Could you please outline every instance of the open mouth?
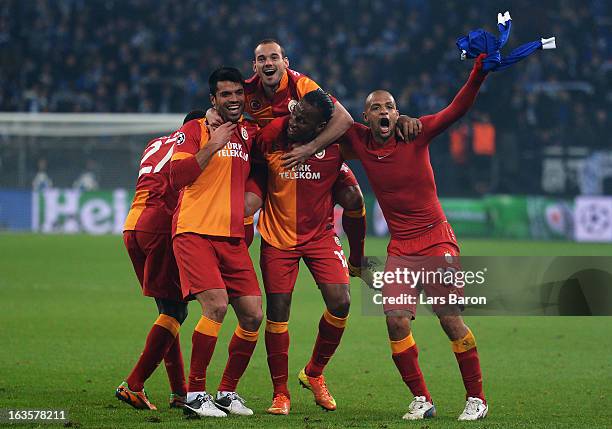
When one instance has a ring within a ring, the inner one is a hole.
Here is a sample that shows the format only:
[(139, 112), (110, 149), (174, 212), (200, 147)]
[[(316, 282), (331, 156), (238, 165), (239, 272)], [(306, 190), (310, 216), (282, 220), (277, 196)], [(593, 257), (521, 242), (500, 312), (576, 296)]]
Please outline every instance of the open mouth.
[(276, 69), (266, 69), (263, 71), (264, 75), (265, 75), (269, 77), (274, 75), (276, 71)]
[(385, 134), (389, 132), (390, 130), (390, 122), (388, 118), (381, 118), (380, 121), (380, 129), (383, 134)]
[(239, 104), (235, 104), (237, 105), (231, 105), (227, 106), (227, 110), (232, 114), (238, 114), (240, 111), (241, 105)]

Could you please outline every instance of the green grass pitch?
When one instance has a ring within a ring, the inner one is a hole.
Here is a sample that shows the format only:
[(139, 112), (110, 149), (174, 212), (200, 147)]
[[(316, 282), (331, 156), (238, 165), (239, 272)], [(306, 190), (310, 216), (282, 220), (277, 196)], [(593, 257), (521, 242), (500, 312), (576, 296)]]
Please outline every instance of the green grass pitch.
[[(0, 236), (0, 409), (65, 409), (69, 412), (70, 427), (211, 427), (388, 428), (403, 427), (426, 428), (458, 427), (489, 428), (526, 427), (612, 427), (612, 318), (593, 317), (466, 317), (478, 340), (490, 413), (486, 420), (462, 425), (455, 420), (464, 407), (464, 390), (449, 343), (433, 317), (421, 316), (414, 323), (414, 336), (420, 348), (421, 365), (438, 410), (438, 418), (422, 422), (407, 422), (400, 420), (411, 399), (392, 362), (383, 318), (360, 315), (360, 283), (352, 281), (353, 313), (341, 346), (326, 371), (329, 386), (338, 403), (338, 411), (327, 414), (314, 405), (310, 392), (299, 388), (295, 375), (309, 358), (323, 304), (307, 270), (302, 269), (296, 288), (291, 318), (290, 381), (293, 403), (290, 417), (267, 416), (264, 411), (271, 401), (271, 388), (262, 340), (238, 389), (257, 414), (249, 418), (230, 417), (222, 420), (185, 420), (179, 411), (167, 409), (168, 384), (163, 364), (146, 384), (151, 399), (161, 410), (157, 412), (136, 411), (114, 399), (114, 390), (134, 365), (157, 311), (152, 300), (143, 298), (119, 236), (52, 236), (4, 234)], [(465, 255), (612, 255), (612, 246), (561, 243), (511, 242), (462, 240)], [(225, 321), (209, 371), (209, 389), (215, 389), (227, 356), (227, 343), (236, 322), (231, 310)], [(188, 367), (191, 333), (199, 314), (197, 304), (190, 304), (190, 315), (182, 330), (183, 353)], [(386, 240), (370, 238), (367, 242), (368, 254), (384, 255)], [(251, 250), (257, 261), (257, 241)]]

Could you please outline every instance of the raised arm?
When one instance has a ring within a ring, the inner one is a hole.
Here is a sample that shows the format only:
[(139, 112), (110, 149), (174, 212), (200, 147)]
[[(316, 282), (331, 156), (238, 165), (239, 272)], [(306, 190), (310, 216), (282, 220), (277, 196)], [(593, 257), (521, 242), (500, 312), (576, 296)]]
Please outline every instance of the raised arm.
[(423, 125), (422, 141), (429, 141), (444, 131), (455, 122), (461, 118), (471, 107), (475, 100), (479, 90), (487, 75), (487, 73), (482, 72), (482, 59), (485, 57), (481, 55), (477, 59), (467, 81), (448, 106), (439, 112), (434, 114), (421, 117)]
[(175, 190), (179, 190), (193, 183), (199, 176), (206, 167), (215, 153), (220, 149), (226, 145), (235, 129), (237, 124), (227, 122), (220, 126), (210, 134), (210, 138), (206, 145), (200, 149), (200, 139), (197, 133), (201, 132), (199, 124), (187, 124), (191, 127), (185, 131), (185, 142), (180, 145), (175, 145), (174, 152), (171, 159), (170, 168), (170, 181), (172, 186)]

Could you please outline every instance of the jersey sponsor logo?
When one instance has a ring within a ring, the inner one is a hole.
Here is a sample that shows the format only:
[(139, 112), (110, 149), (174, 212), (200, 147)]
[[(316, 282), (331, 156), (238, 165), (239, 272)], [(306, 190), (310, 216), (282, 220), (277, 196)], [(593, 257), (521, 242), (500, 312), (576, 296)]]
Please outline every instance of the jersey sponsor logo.
[(230, 141), (226, 145), (226, 146), (218, 151), (217, 154), (218, 157), (237, 157), (242, 159), (243, 161), (248, 162), (249, 160), (249, 154), (243, 150), (243, 145), (240, 143), (234, 143)]
[(252, 111), (257, 111), (262, 109), (262, 105), (260, 101), (257, 99), (252, 99), (249, 104)]
[(184, 143), (186, 138), (185, 139), (185, 135), (183, 132), (179, 132), (176, 136), (176, 144), (177, 146), (182, 144)]
[(278, 173), (281, 179), (294, 180), (298, 179), (313, 180), (321, 180), (321, 172), (315, 172), (311, 170), (312, 166), (309, 164), (303, 164), (295, 167), (288, 171), (282, 171)]
[(325, 149), (322, 149), (322, 150), (314, 154), (317, 159), (323, 159), (325, 156)]
[(249, 136), (247, 131), (246, 128), (242, 127), (241, 128), (241, 135), (244, 140), (248, 140)]
[(288, 108), (289, 112), (292, 112), (295, 107), (298, 103), (299, 102), (294, 99), (290, 99), (288, 102)]

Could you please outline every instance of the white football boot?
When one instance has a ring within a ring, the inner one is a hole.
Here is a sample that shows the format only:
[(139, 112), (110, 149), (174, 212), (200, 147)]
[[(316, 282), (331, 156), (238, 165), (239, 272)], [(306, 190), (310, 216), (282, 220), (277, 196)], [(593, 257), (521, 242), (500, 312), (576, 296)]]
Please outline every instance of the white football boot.
[(204, 392), (196, 394), (196, 398), (186, 402), (183, 408), (185, 414), (187, 415), (201, 417), (226, 417), (227, 414), (216, 406), (212, 396)]
[(403, 419), (408, 420), (418, 420), (427, 418), (431, 418), (436, 416), (436, 411), (435, 407), (433, 403), (426, 401), (426, 396), (415, 396), (414, 399), (409, 406), (409, 410), (403, 417)]
[(469, 421), (473, 420), (484, 419), (488, 412), (488, 405), (483, 402), (480, 398), (472, 397), (468, 397), (464, 410), (458, 418), (459, 421)]
[(231, 392), (221, 391), (223, 392), (218, 392), (215, 401), (216, 406), (221, 409), (228, 413), (243, 416), (248, 416), (253, 415), (253, 411), (249, 408), (244, 405), (246, 401), (242, 398), (235, 392)]

